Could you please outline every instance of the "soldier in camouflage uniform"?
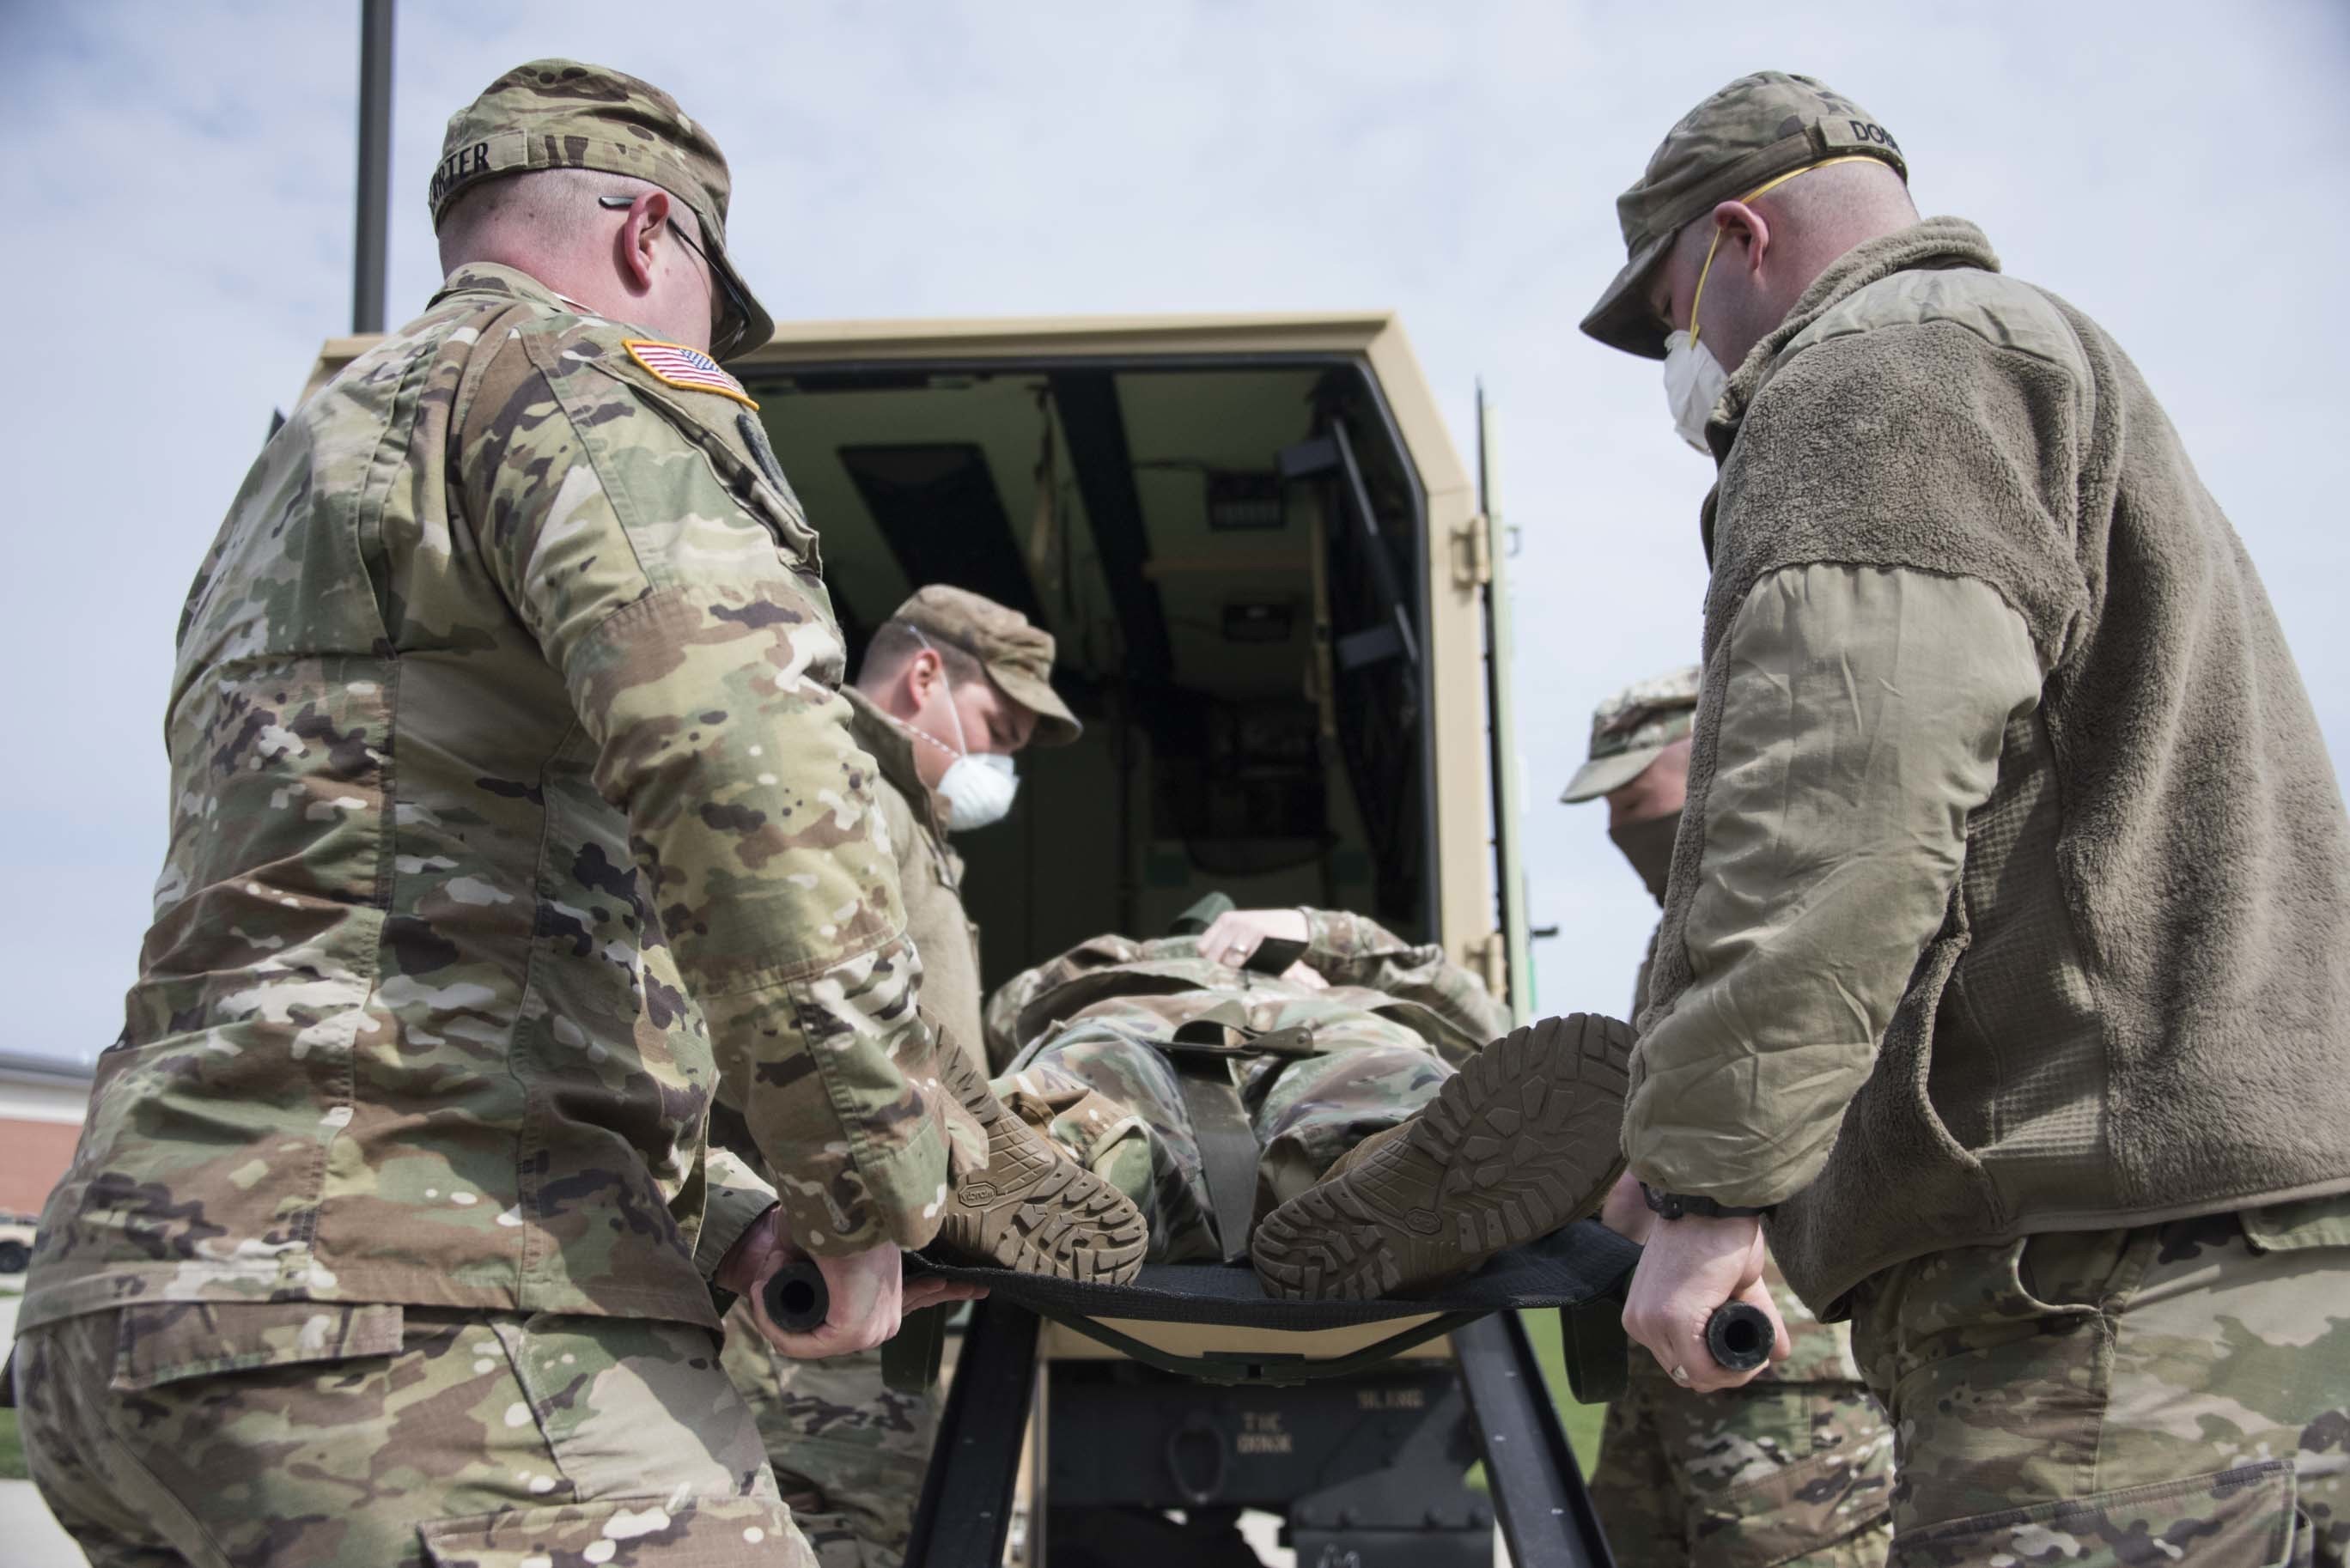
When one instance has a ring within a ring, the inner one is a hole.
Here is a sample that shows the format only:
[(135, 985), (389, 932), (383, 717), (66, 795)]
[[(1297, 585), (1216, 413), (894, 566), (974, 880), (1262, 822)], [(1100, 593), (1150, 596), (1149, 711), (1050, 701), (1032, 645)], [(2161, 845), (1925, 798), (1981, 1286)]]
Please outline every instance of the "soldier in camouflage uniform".
[(1438, 1085), (1507, 1023), (1479, 981), (1432, 947), (1411, 947), (1357, 914), (1315, 910), (1267, 912), (1295, 918), (1308, 940), (1304, 955), (1281, 975), (1258, 974), (1239, 967), (1238, 923), (1149, 941), (1099, 936), (1009, 981), (992, 997), (987, 1013), (992, 1054), (1010, 1054), (1011, 1065), (995, 1087), (1014, 1109), (1137, 1202), (1149, 1224), (1151, 1262), (1180, 1262), (1231, 1256), (1247, 1239), (1220, 1237), (1193, 1121), (1165, 1047), (1191, 1024), (1203, 1045), (1248, 1047), (1272, 1035), (1271, 1045), (1228, 1058), (1258, 1147), (1258, 1215), (1311, 1185), (1352, 1147), (1429, 1101)]
[(964, 869), (949, 835), (989, 826), (1009, 809), (1014, 790), (999, 781), (983, 794), (963, 787), (992, 763), (1008, 778), (1013, 756), (1030, 746), (1058, 747), (1077, 740), (1083, 729), (1051, 684), (1055, 639), (1020, 613), (969, 590), (936, 584), (914, 593), (875, 632), (847, 697), (854, 732), (882, 768), (880, 805), (897, 854), (910, 930), (924, 959), (924, 1008), (984, 1066), (978, 931), (959, 897)]
[[(922, 1006), (951, 1040), (977, 1056), (983, 1034), (978, 935), (962, 903), (962, 861), (948, 842), (951, 822), (975, 826), (968, 804), (945, 797), (963, 756), (1008, 757), (1030, 745), (1065, 745), (1082, 731), (1050, 683), (1055, 639), (1016, 611), (963, 589), (935, 584), (919, 590), (874, 632), (847, 697), (853, 736), (879, 770), (874, 799), (896, 859), (910, 936), (923, 961)], [(728, 1319), (723, 1365), (756, 1418), (785, 1500), (826, 1568), (892, 1568), (900, 1561), (937, 1427), (936, 1390), (887, 1387), (878, 1350), (813, 1361), (782, 1355), (754, 1325), (750, 1304), (739, 1302)], [(732, 1120), (722, 1105), (716, 1126)]]
[[(832, 1278), (834, 1320), (777, 1345), (807, 1355), (868, 1347), (935, 1293), (900, 1283), (896, 1251), (962, 1224), (960, 1179), (995, 1168), (1001, 1107), (956, 1098), (915, 1002), (918, 977), (889, 852), (875, 832), (873, 763), (853, 744), (837, 688), (843, 655), (809, 532), (738, 387), (704, 349), (757, 342), (768, 325), (726, 261), (727, 171), (715, 145), (665, 94), (620, 73), (547, 60), (510, 71), (452, 120), (432, 200), (451, 274), (423, 317), (374, 346), (296, 411), (257, 460), (196, 579), (182, 618), (167, 731), (173, 776), (172, 843), (122, 1038), (101, 1056), (77, 1159), (48, 1203), (23, 1304), (16, 1379), (29, 1467), (52, 1511), (101, 1566), (808, 1563), (748, 1415), (715, 1364), (722, 1292), (751, 1289), (796, 1248)], [(779, 1193), (705, 1144), (722, 1062)]]
[(1710, 1390), (1745, 1380), (1707, 1356), (1702, 1325), (1724, 1298), (1765, 1303), (1762, 1242), (1811, 1307), (1852, 1321), (1855, 1355), (1897, 1434), (1891, 1561), (1909, 1564), (2329, 1564), (2350, 1560), (2350, 813), (2294, 660), (2245, 547), (2146, 379), (2108, 331), (2056, 295), (2012, 276), (1975, 224), (1917, 213), (1898, 140), (1864, 108), (1812, 79), (1766, 70), (1732, 81), (1677, 122), (1617, 204), (1627, 257), (1582, 325), (1600, 343), (1662, 362), (1674, 424), (1719, 470), (1700, 517), (1709, 568), (1686, 813), (1674, 848), (1622, 1134), (1658, 1219), (1627, 1293), (1625, 1326), (1676, 1379)]
[[(1595, 1206), (1617, 1170), (1611, 1127), (1619, 1103), (1602, 1092), (1555, 1093), (1544, 1111), (1544, 1086), (1573, 1077), (1575, 1052), (1549, 1050), (1566, 1021), (1549, 1021), (1486, 1050), (1508, 1018), (1480, 981), (1432, 946), (1409, 945), (1366, 917), (1330, 910), (1227, 911), (1198, 935), (1141, 940), (1099, 936), (1000, 987), (988, 1006), (991, 1054), (1011, 1053), (1012, 1066), (994, 1086), (1017, 1113), (1137, 1203), (1148, 1219), (1152, 1262), (1251, 1258), (1277, 1292), (1287, 1271), (1263, 1245), (1262, 1218), (1368, 1162), (1414, 1111), (1474, 1085), (1482, 1096), (1504, 1071), (1525, 1106), (1527, 1132), (1544, 1131), (1568, 1158), (1541, 1194), (1514, 1194), (1511, 1233), (1456, 1234), (1430, 1217), (1423, 1251), (1367, 1245), (1353, 1294), (1404, 1288), (1469, 1268), (1491, 1252), (1545, 1232)], [(1181, 1082), (1187, 1060), (1229, 1094), (1256, 1150), (1253, 1202), (1219, 1216), (1198, 1117), (1217, 1108)], [(1253, 968), (1256, 949), (1270, 939), (1303, 949), (1280, 973)], [(1475, 1199), (1462, 1197), (1460, 1213), (1482, 1212)], [(1595, 1019), (1595, 1035), (1623, 1027)]]
[[(1773, 1262), (1764, 1273), (1786, 1330), (1788, 1354), (1743, 1386), (1704, 1396), (1675, 1384), (1649, 1355), (1633, 1357), (1627, 1391), (1610, 1405), (1590, 1490), (1619, 1568), (1874, 1568), (1886, 1559), (1894, 1438), (1853, 1357), (1847, 1326), (1822, 1323), (1804, 1308)], [(1661, 905), (1683, 801), (1700, 670), (1692, 665), (1634, 684), (1594, 710), (1587, 760), (1560, 797), (1568, 803), (1607, 800), (1609, 835)], [(1636, 1182), (1627, 1177), (1603, 1213), (1605, 1221), (1638, 1240), (1650, 1219)], [(1634, 990), (1636, 1014), (1646, 992), (1652, 963), (1644, 958)]]

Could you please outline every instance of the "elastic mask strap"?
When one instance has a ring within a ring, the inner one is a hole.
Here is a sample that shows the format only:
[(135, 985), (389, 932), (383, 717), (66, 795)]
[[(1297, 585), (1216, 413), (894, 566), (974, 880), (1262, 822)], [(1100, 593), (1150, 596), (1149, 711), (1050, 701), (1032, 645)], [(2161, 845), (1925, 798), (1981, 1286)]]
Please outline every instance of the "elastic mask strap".
[(944, 657), (918, 628), (910, 625), (908, 629), (911, 630), (925, 649), (931, 651), (940, 659), (941, 681), (946, 687), (951, 721), (954, 726), (958, 753), (967, 757), (970, 753), (953, 698), (953, 690), (951, 677), (947, 673)]
[[(1828, 159), (1787, 172), (1773, 179), (1735, 199), (1742, 203), (1750, 202), (1803, 174), (1835, 164), (1865, 161), (1880, 163), (1885, 161), (1867, 154), (1847, 154)], [(1693, 348), (1700, 336), (1698, 311), (1706, 280), (1721, 236), (1721, 226), (1717, 224), (1692, 297), (1689, 342)]]

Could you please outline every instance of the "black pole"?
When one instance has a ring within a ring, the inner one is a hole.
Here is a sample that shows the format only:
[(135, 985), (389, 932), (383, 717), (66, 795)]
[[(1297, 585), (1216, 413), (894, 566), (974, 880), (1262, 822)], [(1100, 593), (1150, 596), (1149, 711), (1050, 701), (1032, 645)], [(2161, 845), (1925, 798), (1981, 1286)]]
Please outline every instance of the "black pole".
[(357, 201), (352, 331), (362, 334), (381, 332), (385, 326), (394, 0), (362, 0), (360, 54)]

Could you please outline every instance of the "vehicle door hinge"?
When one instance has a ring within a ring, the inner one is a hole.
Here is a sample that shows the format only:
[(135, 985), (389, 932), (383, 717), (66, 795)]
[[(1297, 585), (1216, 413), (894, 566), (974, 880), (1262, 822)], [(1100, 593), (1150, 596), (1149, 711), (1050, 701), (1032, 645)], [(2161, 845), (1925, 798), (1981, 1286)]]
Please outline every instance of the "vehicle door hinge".
[(1471, 942), (1472, 962), (1490, 992), (1497, 999), (1506, 1002), (1508, 995), (1508, 944), (1504, 932), (1493, 929)]
[(1465, 590), (1486, 587), (1492, 583), (1491, 529), (1489, 519), (1480, 512), (1454, 531), (1452, 562), (1454, 587)]

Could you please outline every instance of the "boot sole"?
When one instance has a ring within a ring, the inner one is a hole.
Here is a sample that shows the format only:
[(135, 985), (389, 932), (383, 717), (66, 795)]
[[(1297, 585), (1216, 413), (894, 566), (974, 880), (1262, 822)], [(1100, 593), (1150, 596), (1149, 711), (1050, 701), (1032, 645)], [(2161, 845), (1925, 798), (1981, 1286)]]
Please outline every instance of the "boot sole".
[(1252, 1261), (1267, 1293), (1289, 1298), (1369, 1298), (1404, 1293), (1465, 1272), (1499, 1251), (1541, 1238), (1596, 1211), (1624, 1168), (1619, 1135), (1634, 1032), (1613, 1018), (1577, 1013), (1532, 1023), (1490, 1044), (1441, 1086), (1436, 1098), (1414, 1118), (1409, 1134), (1381, 1147), (1344, 1176), (1307, 1190), (1265, 1217), (1252, 1240)]
[(1113, 1186), (1068, 1158), (1002, 1106), (957, 1045), (941, 1049), (941, 1081), (976, 1116), (989, 1138), (990, 1157), (986, 1168), (963, 1179), (951, 1193), (936, 1241), (957, 1261), (1089, 1283), (1118, 1284), (1138, 1274), (1148, 1243), (1148, 1225), (1133, 1203)]

